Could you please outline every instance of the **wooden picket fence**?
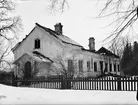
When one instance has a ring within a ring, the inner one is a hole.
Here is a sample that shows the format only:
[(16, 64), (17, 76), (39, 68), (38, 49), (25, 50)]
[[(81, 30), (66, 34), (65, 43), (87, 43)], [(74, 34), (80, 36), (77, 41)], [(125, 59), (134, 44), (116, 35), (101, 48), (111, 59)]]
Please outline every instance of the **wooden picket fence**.
[(68, 79), (58, 78), (41, 78), (37, 79), (23, 80), (15, 80), (17, 88), (18, 87), (22, 86), (28, 87), (39, 88), (56, 89), (66, 89), (83, 90), (102, 90), (119, 91), (137, 91), (138, 85), (138, 77), (129, 77), (125, 78), (115, 77), (106, 77), (102, 78), (75, 78), (71, 79), (67, 78)]

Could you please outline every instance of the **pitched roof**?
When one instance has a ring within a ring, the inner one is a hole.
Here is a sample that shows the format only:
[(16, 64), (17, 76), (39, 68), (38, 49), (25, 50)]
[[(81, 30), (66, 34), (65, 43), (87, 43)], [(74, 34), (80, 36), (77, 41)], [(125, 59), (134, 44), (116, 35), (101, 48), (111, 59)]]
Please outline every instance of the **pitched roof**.
[[(40, 27), (42, 29), (47, 32), (51, 35), (55, 37), (63, 43), (73, 45), (73, 46), (84, 47), (82, 46), (78, 43), (68, 37), (64, 35), (60, 35), (55, 31), (49, 28), (47, 28), (37, 23), (36, 22), (36, 26)], [(15, 45), (12, 49), (13, 52), (25, 39), (26, 39), (34, 29), (27, 35), (26, 36), (21, 42), (20, 42)]]
[(39, 25), (41, 24), (36, 23), (37, 27), (38, 26), (47, 32), (51, 35), (52, 35), (57, 38), (64, 43), (69, 44), (76, 46), (82, 47), (84, 46), (82, 46), (78, 43), (66, 36), (62, 34), (60, 35), (55, 31), (49, 28), (47, 28), (43, 26)]
[(113, 56), (117, 58), (118, 58), (120, 57), (114, 54), (110, 51), (105, 48), (106, 47), (101, 47), (97, 52), (97, 53), (102, 54), (109, 56)]
[(15, 65), (17, 61), (18, 63), (18, 59), (19, 60), (26, 55), (27, 55), (33, 58), (34, 59), (39, 62), (49, 62), (53, 63), (53, 62), (50, 58), (46, 57), (42, 54), (36, 51), (32, 52), (34, 53), (26, 53), (24, 54), (14, 62)]

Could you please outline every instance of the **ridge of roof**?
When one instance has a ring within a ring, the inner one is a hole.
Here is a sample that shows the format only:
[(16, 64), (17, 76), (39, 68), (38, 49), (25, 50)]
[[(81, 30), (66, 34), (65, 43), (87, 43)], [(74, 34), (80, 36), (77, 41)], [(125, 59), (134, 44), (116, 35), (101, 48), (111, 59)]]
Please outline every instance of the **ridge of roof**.
[[(50, 35), (52, 35), (63, 42), (64, 43), (69, 44), (80, 47), (84, 47), (78, 44), (71, 43), (63, 40), (57, 36), (59, 34), (53, 30), (49, 28), (47, 28), (37, 23), (35, 23), (36, 25), (40, 27), (46, 31), (50, 33)], [(66, 36), (62, 34), (62, 36), (65, 36), (67, 38), (71, 40), (70, 38)]]
[[(36, 25), (37, 26), (41, 28), (47, 32), (51, 35), (52, 35), (61, 41), (61, 42), (75, 46), (82, 47), (84, 47), (78, 44), (70, 43), (61, 39), (57, 36), (59, 34), (57, 32), (49, 28), (47, 28), (37, 23), (35, 23)], [(26, 38), (30, 35), (31, 32), (32, 34), (32, 31), (35, 29), (33, 28), (30, 33), (28, 35), (26, 35), (26, 37), (22, 39), (23, 40), (19, 42), (10, 50), (14, 51)], [(62, 35), (69, 39), (72, 40), (70, 38), (64, 35)]]

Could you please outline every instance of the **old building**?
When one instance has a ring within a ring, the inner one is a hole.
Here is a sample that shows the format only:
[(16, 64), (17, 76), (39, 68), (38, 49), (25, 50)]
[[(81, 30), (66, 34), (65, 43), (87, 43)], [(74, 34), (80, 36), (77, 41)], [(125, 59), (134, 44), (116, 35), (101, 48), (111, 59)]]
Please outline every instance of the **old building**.
[[(56, 24), (55, 26), (55, 30), (50, 29), (40, 25), (40, 24), (36, 23), (36, 25), (32, 30), (21, 42), (17, 43), (15, 47), (12, 50), (14, 54), (14, 63), (16, 66), (15, 74), (18, 76), (22, 76), (23, 71), (24, 72), (31, 75), (31, 72), (36, 70), (37, 67), (37, 76), (43, 76), (59, 74), (61, 73), (60, 69), (64, 69), (74, 73), (76, 77), (77, 76), (94, 76), (99, 75), (102, 73), (112, 72), (113, 73), (119, 73), (119, 57), (116, 55), (107, 50), (106, 48), (102, 47), (97, 51), (95, 49), (95, 41), (94, 37), (90, 37), (89, 40), (89, 49), (85, 49), (84, 47), (63, 34), (62, 31), (62, 27), (63, 27), (61, 23)], [(55, 70), (53, 70), (53, 67), (55, 67)]]

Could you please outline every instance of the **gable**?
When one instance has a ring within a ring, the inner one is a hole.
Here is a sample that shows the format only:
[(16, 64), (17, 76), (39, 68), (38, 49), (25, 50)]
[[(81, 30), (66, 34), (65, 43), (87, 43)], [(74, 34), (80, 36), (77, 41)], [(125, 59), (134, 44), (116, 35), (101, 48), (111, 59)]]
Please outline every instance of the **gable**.
[(53, 62), (50, 58), (37, 55), (37, 54), (30, 53), (26, 53), (24, 54), (13, 63), (14, 64), (16, 64), (20, 61), (25, 61), (23, 60), (27, 61), (31, 61), (32, 59), (38, 62), (48, 62), (52, 63)]
[(55, 55), (53, 53), (57, 52), (61, 52), (63, 47), (64, 47), (64, 44), (62, 43), (54, 37), (50, 35), (49, 34), (38, 27), (37, 26), (22, 40), (23, 41), (19, 43), (13, 48), (14, 56), (15, 60), (16, 60), (25, 53), (35, 51), (33, 50), (37, 50), (34, 47), (34, 41), (37, 37), (38, 38), (40, 39), (40, 43), (41, 45), (40, 49), (38, 49), (39, 52), (49, 57), (50, 57), (49, 54)]
[(97, 53), (109, 56), (115, 56), (113, 57), (118, 58), (120, 57), (114, 54), (110, 51), (103, 47), (101, 47), (97, 52)]
[(26, 36), (22, 41), (16, 44), (14, 48), (12, 48), (13, 53), (15, 49), (20, 46), (23, 41), (26, 40), (27, 37), (33, 32), (36, 27), (39, 27), (37, 28), (42, 29), (41, 32), (43, 30), (48, 34), (51, 36), (56, 38), (56, 40), (60, 41), (60, 43), (68, 44), (71, 45), (79, 47), (83, 47), (82, 48), (84, 47), (82, 46), (78, 43), (68, 37), (64, 35), (58, 35), (58, 33), (54, 31), (53, 30), (40, 25), (41, 24), (36, 23), (36, 25), (31, 32), (27, 35)]
[(56, 32), (53, 30), (40, 25), (41, 24), (36, 23), (37, 26), (41, 28), (47, 32), (51, 35), (58, 39), (59, 40), (63, 43), (73, 45), (73, 46), (84, 47), (82, 46), (78, 43), (66, 36), (62, 34), (60, 35)]

